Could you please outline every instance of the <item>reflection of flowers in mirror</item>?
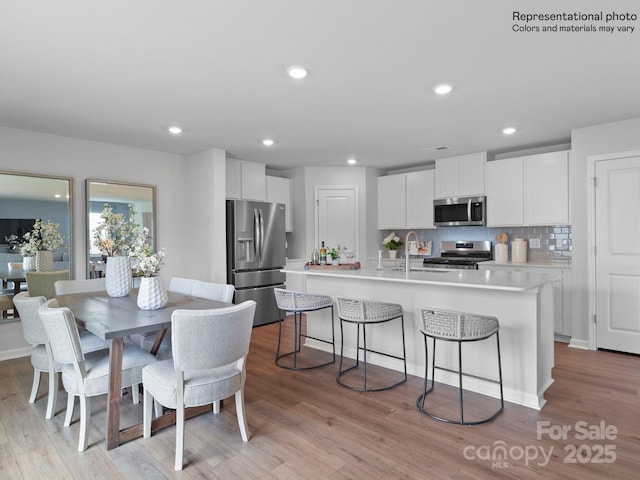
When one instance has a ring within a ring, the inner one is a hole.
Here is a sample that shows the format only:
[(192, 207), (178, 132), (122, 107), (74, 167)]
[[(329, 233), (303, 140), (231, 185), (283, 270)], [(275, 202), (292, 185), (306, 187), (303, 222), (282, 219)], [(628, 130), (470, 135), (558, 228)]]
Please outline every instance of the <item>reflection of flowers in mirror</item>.
[(108, 256), (123, 256), (128, 255), (132, 244), (134, 243), (138, 230), (138, 224), (135, 222), (136, 212), (132, 204), (128, 204), (129, 212), (128, 220), (124, 218), (124, 214), (120, 213), (114, 213), (110, 204), (106, 203), (100, 216), (101, 223), (96, 226), (93, 235), (93, 246), (99, 249), (102, 254)]
[(50, 221), (43, 223), (40, 219), (36, 219), (33, 229), (23, 235), (23, 242), (21, 245), (21, 252), (23, 256), (30, 257), (35, 256), (36, 251), (53, 250), (59, 247), (63, 244), (63, 238), (59, 231), (59, 224)]
[(399, 248), (402, 244), (400, 237), (397, 236), (395, 232), (391, 232), (383, 241), (383, 244), (387, 249), (392, 250), (398, 250)]
[(149, 237), (149, 231), (147, 227), (145, 227), (141, 230), (137, 231), (136, 237), (131, 247), (130, 256), (137, 261), (136, 271), (146, 277), (151, 277), (159, 275), (160, 268), (164, 263), (163, 259), (165, 255), (164, 249), (154, 253), (151, 245), (146, 241)]
[(7, 244), (8, 253), (12, 253), (16, 252), (19, 248), (20, 244), (18, 235), (12, 234), (8, 236), (5, 236), (5, 241)]

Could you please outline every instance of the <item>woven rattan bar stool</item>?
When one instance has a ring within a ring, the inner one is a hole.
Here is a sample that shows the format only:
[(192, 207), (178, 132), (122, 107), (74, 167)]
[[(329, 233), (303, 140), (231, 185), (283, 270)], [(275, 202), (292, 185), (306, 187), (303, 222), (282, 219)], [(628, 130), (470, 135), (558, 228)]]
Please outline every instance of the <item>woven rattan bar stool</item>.
[[(504, 408), (502, 376), (499, 335), (499, 323), (497, 318), (460, 312), (433, 309), (429, 308), (418, 308), (418, 313), (422, 323), (421, 331), (424, 337), (426, 363), (423, 392), (418, 398), (416, 404), (422, 412), (439, 421), (463, 425), (475, 425), (485, 423), (494, 419)], [(465, 421), (464, 412), (463, 389), (462, 381), (463, 375), (500, 385), (500, 408), (488, 417), (479, 420)], [(434, 377), (436, 368), (458, 374), (459, 380), (459, 420), (448, 419), (433, 414), (425, 409), (425, 397), (434, 390)], [(462, 372), (462, 343), (484, 340), (492, 336), (496, 335), (499, 380), (474, 375)], [(453, 370), (435, 365), (435, 350), (436, 340), (452, 341), (458, 343), (458, 370)], [(431, 382), (431, 387), (427, 388), (428, 381), (427, 376), (429, 365), (428, 345), (427, 337), (433, 338)]]
[[(336, 379), (340, 385), (353, 390), (365, 392), (388, 390), (407, 381), (407, 373), (403, 307), (397, 304), (340, 297), (336, 297), (339, 319), (340, 317), (341, 347), (339, 369)], [(404, 369), (404, 375), (402, 379), (390, 385), (374, 388), (367, 388), (367, 352), (374, 353), (403, 361)], [(390, 321), (396, 319), (400, 319), (402, 342), (402, 356), (399, 356), (373, 350), (367, 347), (367, 326)], [(356, 364), (343, 370), (344, 347), (344, 323), (356, 324), (357, 329)], [(362, 388), (345, 383), (343, 375), (351, 370), (359, 368), (359, 351), (363, 351), (363, 363)], [(360, 347), (360, 327), (362, 327), (362, 335), (363, 343)]]
[[(294, 314), (294, 347), (292, 351), (284, 353), (280, 353), (282, 337), (282, 325), (283, 319), (280, 319), (279, 324), (278, 342), (276, 356), (276, 365), (280, 367), (295, 370), (304, 370), (322, 367), (330, 364), (335, 363), (335, 333), (333, 311), (333, 301), (331, 297), (323, 295), (317, 295), (276, 288), (275, 287), (274, 292), (277, 304), (279, 309), (285, 312), (289, 312)], [(331, 308), (331, 340), (322, 339), (302, 333), (302, 314), (319, 310), (326, 308)], [(332, 359), (323, 363), (300, 367), (298, 365), (298, 356), (301, 351), (301, 339), (302, 337), (311, 339), (332, 345), (333, 354)], [(293, 356), (293, 364), (289, 366), (280, 360), (289, 356)]]

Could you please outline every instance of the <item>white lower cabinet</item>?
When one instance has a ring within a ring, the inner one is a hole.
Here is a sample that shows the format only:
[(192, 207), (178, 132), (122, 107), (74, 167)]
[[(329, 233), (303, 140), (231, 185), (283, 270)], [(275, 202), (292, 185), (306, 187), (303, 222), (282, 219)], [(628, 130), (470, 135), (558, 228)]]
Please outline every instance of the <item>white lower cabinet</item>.
[(479, 270), (491, 270), (517, 272), (523, 272), (556, 275), (557, 279), (553, 281), (554, 299), (554, 334), (571, 337), (572, 296), (572, 270), (568, 267), (557, 267), (531, 266), (515, 264), (511, 264), (498, 265), (491, 262), (478, 264)]

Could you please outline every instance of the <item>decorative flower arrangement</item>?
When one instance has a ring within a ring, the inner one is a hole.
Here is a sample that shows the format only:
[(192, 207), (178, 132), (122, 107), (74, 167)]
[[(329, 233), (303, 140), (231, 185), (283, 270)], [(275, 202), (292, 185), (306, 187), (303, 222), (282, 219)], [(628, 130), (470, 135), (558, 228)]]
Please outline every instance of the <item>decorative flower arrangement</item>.
[(37, 251), (41, 251), (54, 250), (63, 244), (63, 238), (59, 231), (59, 224), (49, 221), (45, 224), (40, 219), (36, 219), (33, 229), (23, 235), (23, 242), (21, 245), (21, 252), (24, 256), (29, 257), (35, 256)]
[(148, 229), (144, 227), (141, 233), (139, 230), (133, 244), (131, 245), (130, 256), (137, 260), (136, 272), (141, 274), (145, 277), (153, 277), (159, 275), (160, 267), (164, 264), (163, 259), (165, 255), (164, 248), (154, 254), (152, 248), (147, 242), (148, 234)]
[(135, 221), (136, 211), (130, 203), (129, 206), (129, 218), (125, 220), (124, 215), (120, 213), (114, 213), (110, 204), (106, 203), (100, 216), (102, 222), (95, 229), (93, 236), (93, 244), (104, 256), (124, 256), (128, 255), (131, 249), (131, 245), (135, 242), (138, 230), (138, 225)]
[(387, 249), (392, 250), (398, 250), (402, 244), (401, 238), (397, 236), (395, 232), (393, 232), (387, 236), (383, 241), (383, 244)]
[(337, 248), (333, 248), (329, 247), (327, 249), (327, 255), (331, 257), (332, 260), (336, 260), (340, 258), (341, 254), (346, 250), (346, 247), (341, 247), (338, 244)]
[(8, 246), (8, 253), (12, 253), (19, 248), (20, 244), (18, 236), (14, 234), (12, 234), (8, 236), (5, 236), (5, 241), (7, 242)]

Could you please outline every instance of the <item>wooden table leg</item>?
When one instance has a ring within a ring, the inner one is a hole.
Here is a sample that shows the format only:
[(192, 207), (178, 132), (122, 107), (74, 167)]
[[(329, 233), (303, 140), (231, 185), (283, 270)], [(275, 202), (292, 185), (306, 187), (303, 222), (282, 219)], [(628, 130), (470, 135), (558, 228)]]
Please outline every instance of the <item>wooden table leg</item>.
[(153, 345), (150, 351), (153, 355), (157, 355), (159, 349), (161, 345), (162, 341), (165, 336), (167, 332), (167, 329), (161, 329), (156, 335), (156, 337)]
[(110, 345), (109, 368), (109, 388), (107, 402), (107, 421), (106, 444), (108, 450), (118, 447), (120, 444), (120, 404), (122, 388), (122, 360), (124, 344), (123, 336), (111, 340)]

